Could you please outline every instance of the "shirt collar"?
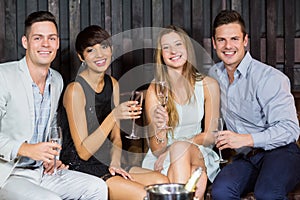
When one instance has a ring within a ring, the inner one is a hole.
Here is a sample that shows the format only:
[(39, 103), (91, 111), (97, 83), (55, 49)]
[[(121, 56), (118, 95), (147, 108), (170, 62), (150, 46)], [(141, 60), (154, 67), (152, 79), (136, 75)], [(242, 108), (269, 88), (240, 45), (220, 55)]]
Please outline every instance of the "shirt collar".
[(244, 57), (238, 66), (237, 71), (238, 72), (244, 77), (246, 77), (247, 72), (249, 67), (252, 60), (252, 58), (249, 52), (247, 51)]

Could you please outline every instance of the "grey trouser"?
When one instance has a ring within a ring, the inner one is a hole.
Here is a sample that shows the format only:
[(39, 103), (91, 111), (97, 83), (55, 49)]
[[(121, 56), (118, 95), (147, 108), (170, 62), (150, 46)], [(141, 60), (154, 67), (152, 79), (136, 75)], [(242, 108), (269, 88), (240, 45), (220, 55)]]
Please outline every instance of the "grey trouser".
[(74, 171), (70, 170), (63, 170), (62, 175), (49, 175), (43, 174), (43, 169), (41, 167), (33, 170), (29, 169), (15, 169), (3, 186), (0, 190), (0, 200), (4, 199), (7, 200), (42, 200), (40, 199), (55, 200), (67, 199), (78, 200), (107, 200), (108, 196), (108, 192), (106, 183), (101, 179), (87, 174)]

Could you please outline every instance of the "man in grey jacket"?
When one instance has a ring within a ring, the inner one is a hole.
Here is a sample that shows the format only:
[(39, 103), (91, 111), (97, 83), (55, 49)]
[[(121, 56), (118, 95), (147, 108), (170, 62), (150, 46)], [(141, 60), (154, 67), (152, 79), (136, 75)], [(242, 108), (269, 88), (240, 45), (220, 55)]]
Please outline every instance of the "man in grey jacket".
[(105, 183), (102, 179), (82, 173), (69, 170), (65, 165), (58, 161), (58, 167), (64, 171), (61, 175), (53, 175), (53, 158), (58, 155), (57, 148), (61, 149), (61, 145), (47, 141), (49, 130), (51, 126), (56, 124), (56, 113), (60, 96), (63, 88), (63, 81), (61, 75), (56, 71), (50, 68), (51, 63), (54, 59), (59, 46), (59, 40), (57, 24), (54, 17), (50, 12), (44, 11), (39, 11), (29, 15), (25, 21), (25, 33), (22, 39), (22, 44), (26, 51), (26, 56), (19, 61), (4, 63), (0, 65), (0, 178), (0, 199), (28, 199), (32, 200), (49, 199), (107, 199), (107, 187)]

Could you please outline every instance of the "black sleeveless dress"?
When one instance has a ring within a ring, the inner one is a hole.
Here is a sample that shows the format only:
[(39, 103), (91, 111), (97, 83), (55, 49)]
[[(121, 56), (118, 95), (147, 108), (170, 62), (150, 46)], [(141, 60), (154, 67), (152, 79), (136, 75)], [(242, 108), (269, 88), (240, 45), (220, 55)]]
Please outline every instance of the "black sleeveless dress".
[[(112, 147), (112, 142), (108, 139), (110, 138), (110, 134), (102, 145), (94, 155), (90, 159), (86, 161), (81, 159), (78, 155), (75, 148), (70, 132), (67, 120), (66, 112), (63, 107), (62, 117), (62, 121), (65, 123), (62, 123), (63, 133), (63, 143), (60, 158), (62, 162), (69, 165), (69, 169), (78, 171), (86, 173), (100, 177), (106, 180), (111, 176), (108, 170), (108, 167), (111, 161), (111, 156), (110, 152)], [(109, 75), (104, 75), (104, 85), (103, 89), (100, 93), (96, 93), (84, 79), (80, 76), (77, 77), (75, 81), (81, 84), (85, 94), (86, 100), (86, 106), (85, 108), (87, 125), (88, 129), (88, 135), (95, 131), (109, 114), (112, 110), (112, 100), (113, 88), (112, 81)]]

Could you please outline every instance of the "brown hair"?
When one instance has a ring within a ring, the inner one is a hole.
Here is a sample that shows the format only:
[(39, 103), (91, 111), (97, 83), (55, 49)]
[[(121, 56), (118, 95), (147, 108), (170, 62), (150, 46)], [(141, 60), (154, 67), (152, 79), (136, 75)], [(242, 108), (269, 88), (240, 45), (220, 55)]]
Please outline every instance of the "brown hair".
[(243, 36), (244, 38), (247, 33), (246, 32), (245, 23), (243, 19), (239, 13), (237, 11), (233, 10), (222, 10), (215, 18), (213, 25), (213, 31), (212, 29), (213, 35), (213, 37), (215, 37), (216, 29), (217, 28), (220, 26), (231, 23), (238, 23), (241, 27), (243, 34)]
[(51, 21), (55, 26), (58, 33), (58, 27), (57, 25), (55, 16), (50, 12), (48, 11), (37, 11), (32, 13), (26, 18), (25, 23), (25, 29), (24, 35), (27, 37), (30, 31), (31, 26), (35, 23), (38, 22)]

